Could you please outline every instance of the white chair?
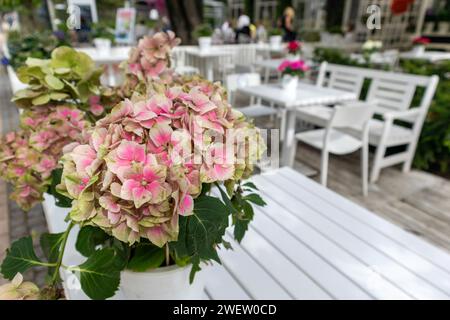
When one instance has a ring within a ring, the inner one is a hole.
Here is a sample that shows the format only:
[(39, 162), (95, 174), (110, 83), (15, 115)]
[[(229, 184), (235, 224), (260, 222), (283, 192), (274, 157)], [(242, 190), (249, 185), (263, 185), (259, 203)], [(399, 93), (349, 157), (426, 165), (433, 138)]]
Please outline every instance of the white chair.
[(192, 75), (199, 74), (200, 70), (197, 68), (189, 64), (187, 60), (188, 56), (184, 50), (177, 47), (172, 52), (172, 64), (173, 62), (175, 72), (182, 75)]
[[(317, 86), (330, 88), (357, 94), (359, 97), (364, 81), (364, 76), (359, 72), (355, 72), (355, 71), (329, 64), (326, 62), (322, 62), (320, 66), (318, 77), (316, 83)], [(298, 110), (297, 117), (302, 120), (313, 124), (319, 126), (323, 127), (327, 124), (331, 117), (333, 110), (330, 106), (319, 105), (315, 106), (305, 107)]]
[[(256, 86), (261, 84), (261, 76), (257, 73), (245, 73), (243, 74), (231, 74), (226, 77), (226, 86), (228, 94), (228, 99), (230, 104), (235, 105), (236, 93), (237, 89), (242, 87), (249, 86)], [(255, 118), (264, 116), (275, 115), (279, 112), (272, 106), (267, 106), (262, 103), (261, 99), (255, 99), (255, 97), (250, 97), (250, 105), (237, 109), (242, 112), (246, 117), (251, 118)]]
[[(303, 132), (299, 133), (295, 135), (296, 140), (300, 141), (313, 147), (322, 150), (321, 161), (321, 182), (326, 187), (327, 183), (329, 154), (342, 155), (349, 154), (361, 149), (362, 190), (365, 197), (368, 192), (368, 139), (369, 121), (373, 115), (373, 109), (364, 107), (349, 107), (337, 106), (332, 110), (332, 115), (325, 128)], [(361, 133), (359, 137), (347, 134), (340, 130), (349, 126), (356, 127), (361, 129)], [(295, 157), (295, 149), (291, 156)], [(292, 164), (295, 159), (291, 159)]]
[[(348, 105), (356, 105), (370, 107), (374, 106), (375, 114), (381, 115), (381, 119), (371, 119), (370, 123), (369, 144), (377, 147), (373, 164), (371, 175), (371, 182), (377, 182), (382, 168), (401, 163), (403, 163), (403, 172), (409, 172), (411, 168), (417, 144), (429, 107), (431, 103), (439, 80), (438, 76), (434, 76), (428, 77), (385, 72), (380, 73), (373, 75), (371, 85), (366, 100), (362, 102), (356, 102), (348, 103)], [(418, 87), (426, 88), (420, 102), (417, 107), (411, 107), (414, 96)], [(406, 150), (390, 155), (386, 155), (387, 148), (402, 145), (406, 146)], [(354, 133), (358, 131), (353, 128), (347, 132)]]
[[(346, 102), (345, 106), (359, 106), (374, 107), (374, 113), (382, 117), (380, 119), (370, 119), (369, 144), (377, 147), (372, 169), (370, 182), (375, 183), (378, 179), (382, 168), (403, 163), (403, 172), (409, 172), (411, 167), (420, 133), (439, 80), (438, 76), (431, 77), (376, 70), (322, 63), (317, 85), (325, 84), (339, 90), (353, 90), (358, 96), (365, 79), (370, 80), (370, 88), (364, 101)], [(302, 108), (298, 113), (298, 117), (304, 120), (323, 127), (331, 117), (332, 109), (324, 106), (320, 107)], [(425, 89), (418, 106), (411, 106), (418, 87)], [(386, 156), (387, 148), (405, 145), (407, 150)], [(351, 128), (345, 130), (349, 133), (357, 134), (359, 129)], [(332, 79), (334, 73), (349, 75), (343, 78), (337, 77)], [(330, 80), (325, 80), (326, 74), (330, 74)]]

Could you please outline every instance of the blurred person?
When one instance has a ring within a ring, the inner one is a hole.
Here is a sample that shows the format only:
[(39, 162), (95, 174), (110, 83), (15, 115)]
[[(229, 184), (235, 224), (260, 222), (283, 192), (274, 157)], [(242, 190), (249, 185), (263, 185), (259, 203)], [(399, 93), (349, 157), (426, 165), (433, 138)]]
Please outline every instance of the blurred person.
[(355, 40), (355, 35), (354, 31), (355, 27), (352, 23), (347, 26), (347, 29), (344, 36), (344, 41), (347, 43), (353, 43)]
[(267, 38), (267, 31), (263, 22), (259, 21), (257, 24), (256, 32), (256, 36), (257, 42), (266, 42)]
[(291, 7), (286, 7), (284, 11), (283, 15), (279, 24), (284, 33), (283, 38), (283, 42), (288, 42), (296, 40), (296, 31), (295, 33), (294, 28), (293, 21), (294, 23), (295, 12), (293, 8)]
[[(238, 44), (243, 39), (241, 38), (245, 38), (249, 39), (251, 37), (250, 30), (250, 23), (251, 25), (250, 17), (241, 11), (240, 12), (237, 22), (236, 29), (235, 40)], [(245, 37), (241, 37), (241, 35), (243, 36)]]

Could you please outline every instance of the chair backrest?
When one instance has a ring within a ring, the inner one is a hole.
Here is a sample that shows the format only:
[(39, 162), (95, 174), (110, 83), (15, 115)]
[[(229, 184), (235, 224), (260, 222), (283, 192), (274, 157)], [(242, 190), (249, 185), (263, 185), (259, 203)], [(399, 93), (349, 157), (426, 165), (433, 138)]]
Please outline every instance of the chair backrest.
[(231, 74), (226, 77), (226, 87), (228, 92), (228, 96), (229, 102), (233, 102), (235, 91), (239, 88), (250, 86), (256, 86), (261, 84), (261, 77), (259, 73), (244, 73), (242, 74)]
[(317, 82), (317, 86), (324, 86), (339, 90), (353, 93), (360, 94), (363, 85), (364, 79), (364, 74), (357, 70), (353, 70), (353, 69), (342, 66), (330, 64), (323, 62), (321, 65)]
[[(370, 80), (370, 86), (365, 100), (371, 104), (375, 105), (375, 113), (381, 114), (394, 111), (404, 111), (410, 108), (417, 88), (426, 88), (418, 108), (421, 108), (421, 117), (413, 119), (412, 122), (419, 121), (423, 121), (433, 98), (439, 80), (438, 76), (429, 76), (415, 75), (395, 72), (353, 67), (326, 63), (321, 69), (322, 78), (325, 78), (326, 73), (339, 72), (341, 75), (345, 73), (355, 75), (361, 81), (361, 89), (365, 79)], [(319, 74), (318, 84), (325, 83), (327, 79), (322, 79)]]
[(371, 119), (374, 113), (374, 107), (360, 106), (336, 106), (334, 109), (333, 114), (328, 124), (327, 128), (349, 128), (347, 127), (361, 128)]

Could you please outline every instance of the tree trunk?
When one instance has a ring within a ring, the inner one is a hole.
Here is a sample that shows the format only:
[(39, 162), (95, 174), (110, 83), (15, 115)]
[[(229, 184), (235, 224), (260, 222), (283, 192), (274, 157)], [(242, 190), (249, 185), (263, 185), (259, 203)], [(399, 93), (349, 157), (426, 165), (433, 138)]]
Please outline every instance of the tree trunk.
[(172, 28), (176, 35), (181, 38), (183, 44), (193, 44), (195, 41), (192, 36), (192, 32), (195, 28), (197, 26), (202, 23), (203, 17), (203, 0), (166, 0), (166, 4), (170, 19)]

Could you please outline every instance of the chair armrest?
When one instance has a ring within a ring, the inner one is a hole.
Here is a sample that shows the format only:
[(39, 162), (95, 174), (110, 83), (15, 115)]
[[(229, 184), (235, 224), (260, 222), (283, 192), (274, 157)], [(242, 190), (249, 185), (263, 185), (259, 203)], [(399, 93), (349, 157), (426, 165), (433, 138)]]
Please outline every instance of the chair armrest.
[(396, 120), (404, 120), (409, 121), (416, 118), (420, 115), (422, 110), (419, 108), (413, 108), (415, 109), (411, 109), (403, 111), (392, 111), (386, 112), (382, 114), (383, 118), (387, 120), (389, 119)]

